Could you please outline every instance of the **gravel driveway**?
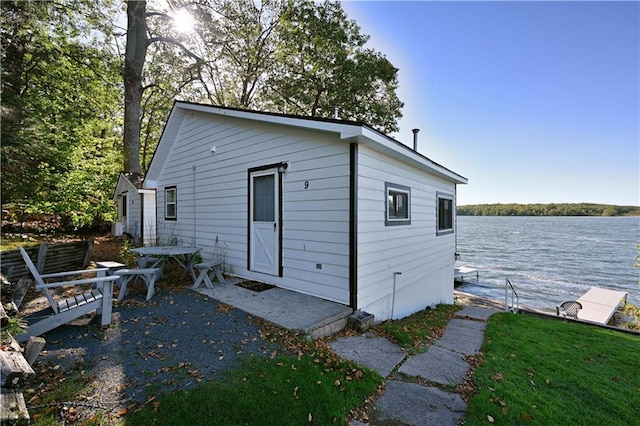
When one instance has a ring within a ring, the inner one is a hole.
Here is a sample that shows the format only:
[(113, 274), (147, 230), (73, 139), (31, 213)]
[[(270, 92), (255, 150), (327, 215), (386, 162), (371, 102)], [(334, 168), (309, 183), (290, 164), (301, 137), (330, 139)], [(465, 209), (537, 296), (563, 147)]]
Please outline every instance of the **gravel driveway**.
[[(90, 386), (81, 404), (72, 404), (84, 416), (101, 409), (112, 415), (126, 408), (131, 409), (161, 394), (196, 386), (199, 382), (217, 378), (222, 371), (237, 367), (239, 358), (248, 356), (267, 355), (281, 348), (260, 339), (258, 318), (190, 290), (178, 291), (161, 291), (149, 302), (144, 301), (144, 295), (133, 293), (121, 302), (114, 302), (113, 323), (102, 330), (96, 317), (60, 327), (44, 335), (46, 345), (35, 366), (38, 377), (36, 384), (53, 371), (68, 372), (80, 365), (89, 379)], [(36, 407), (39, 399), (35, 398), (28, 405)]]

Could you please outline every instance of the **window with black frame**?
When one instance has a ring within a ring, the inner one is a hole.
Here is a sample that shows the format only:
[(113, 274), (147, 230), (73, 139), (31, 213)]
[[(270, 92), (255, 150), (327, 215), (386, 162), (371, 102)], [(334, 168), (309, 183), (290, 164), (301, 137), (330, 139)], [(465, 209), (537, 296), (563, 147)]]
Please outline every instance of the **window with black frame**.
[(437, 235), (449, 234), (454, 232), (453, 209), (453, 195), (444, 193), (437, 193)]
[(411, 189), (405, 186), (388, 183), (385, 184), (386, 205), (385, 214), (385, 226), (403, 225), (407, 225), (411, 223)]

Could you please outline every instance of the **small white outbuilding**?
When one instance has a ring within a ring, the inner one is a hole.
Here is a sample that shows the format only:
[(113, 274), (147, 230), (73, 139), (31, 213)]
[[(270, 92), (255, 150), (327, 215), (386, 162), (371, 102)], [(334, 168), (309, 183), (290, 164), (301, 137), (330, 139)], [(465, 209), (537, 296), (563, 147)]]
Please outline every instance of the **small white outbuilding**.
[(201, 247), (203, 259), (224, 258), (225, 272), (344, 304), (375, 315), (376, 321), (398, 318), (440, 303), (453, 303), (455, 244), (456, 184), (467, 184), (467, 179), (433, 161), (407, 146), (362, 123), (333, 119), (324, 119), (242, 110), (176, 101), (169, 117), (142, 187), (157, 190), (157, 240)]
[(119, 176), (113, 198), (113, 201), (117, 204), (118, 212), (118, 220), (112, 224), (112, 234), (116, 236), (127, 235), (131, 237), (136, 244), (149, 245), (154, 244), (156, 240), (156, 210), (155, 189), (143, 188), (143, 175), (134, 173), (127, 173), (121, 172)]

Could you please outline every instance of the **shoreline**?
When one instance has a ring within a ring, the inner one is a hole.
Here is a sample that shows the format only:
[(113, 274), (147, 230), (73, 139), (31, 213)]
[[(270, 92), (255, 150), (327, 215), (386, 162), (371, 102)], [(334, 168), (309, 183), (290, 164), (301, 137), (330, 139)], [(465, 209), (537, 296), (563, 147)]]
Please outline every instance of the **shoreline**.
[[(557, 316), (554, 310), (546, 310), (520, 305), (519, 308), (519, 313), (557, 320), (577, 322), (583, 324), (631, 334), (640, 336), (640, 330), (636, 330), (620, 327), (618, 322), (616, 325), (604, 325), (591, 322), (572, 319)], [(454, 289), (454, 303), (458, 303), (464, 306), (476, 306), (485, 308), (496, 309), (503, 312), (505, 311), (505, 305), (503, 300), (488, 298), (480, 296)]]
[[(504, 300), (488, 298), (459, 290), (454, 289), (454, 300), (466, 306), (469, 305), (498, 309), (505, 312), (505, 305)], [(542, 309), (524, 305), (519, 305), (519, 309), (521, 310), (538, 314), (549, 315), (555, 316), (555, 311), (551, 309)]]

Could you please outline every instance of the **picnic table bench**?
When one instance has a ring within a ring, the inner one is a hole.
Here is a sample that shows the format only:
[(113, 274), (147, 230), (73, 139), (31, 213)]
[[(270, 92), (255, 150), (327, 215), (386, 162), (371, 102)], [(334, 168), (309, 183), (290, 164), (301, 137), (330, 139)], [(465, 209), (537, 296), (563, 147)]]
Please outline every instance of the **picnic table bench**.
[(219, 282), (224, 284), (226, 282), (223, 276), (222, 272), (222, 268), (223, 262), (218, 260), (219, 261), (215, 261), (203, 262), (193, 266), (200, 271), (197, 279), (191, 289), (196, 290), (204, 283), (208, 289), (214, 289), (212, 279), (208, 274), (214, 274), (218, 281)]
[(147, 289), (146, 299), (147, 301), (151, 299), (155, 293), (155, 282), (161, 268), (127, 268), (123, 269), (117, 269), (114, 274), (120, 277), (116, 284), (120, 287), (118, 301), (122, 301), (128, 293), (128, 284), (132, 277), (140, 277), (146, 285)]

